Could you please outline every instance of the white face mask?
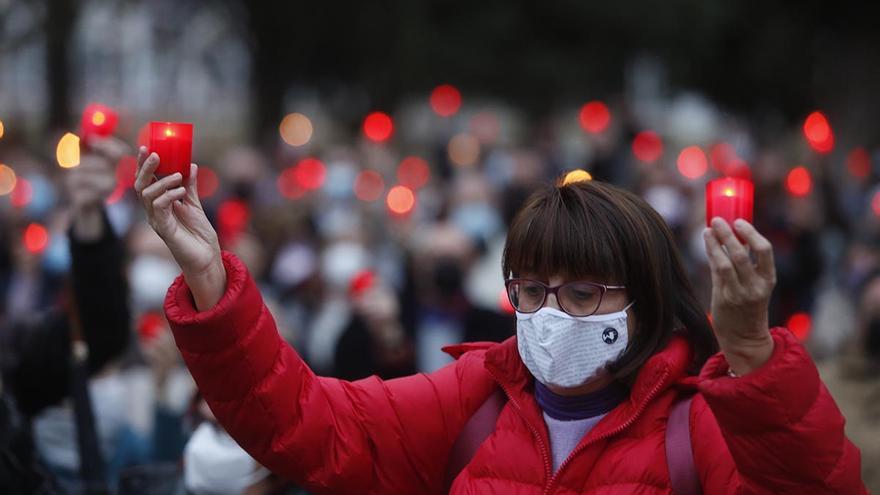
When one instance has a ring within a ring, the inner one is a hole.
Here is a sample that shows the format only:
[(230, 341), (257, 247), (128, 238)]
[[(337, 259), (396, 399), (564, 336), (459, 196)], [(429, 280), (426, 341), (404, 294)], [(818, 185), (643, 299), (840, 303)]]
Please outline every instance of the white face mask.
[(247, 488), (267, 477), (271, 473), (264, 467), (260, 466), (224, 431), (208, 422), (204, 422), (197, 427), (184, 450), (184, 483), (187, 490), (195, 495), (239, 495)]
[(517, 328), (518, 350), (523, 362), (536, 379), (543, 384), (563, 388), (577, 387), (595, 378), (602, 373), (606, 365), (617, 359), (626, 349), (628, 342), (627, 319), (626, 310), (632, 306), (633, 302), (619, 312), (583, 317), (575, 317), (554, 308), (545, 307), (534, 313), (526, 314), (517, 312)]

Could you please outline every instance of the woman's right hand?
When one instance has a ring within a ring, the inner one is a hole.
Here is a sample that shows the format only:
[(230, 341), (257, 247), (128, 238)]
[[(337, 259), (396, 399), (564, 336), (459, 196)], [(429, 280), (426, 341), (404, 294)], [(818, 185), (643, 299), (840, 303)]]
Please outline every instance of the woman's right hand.
[(217, 234), (208, 220), (199, 200), (197, 188), (197, 166), (192, 164), (188, 183), (184, 186), (182, 174), (176, 173), (154, 181), (154, 173), (160, 162), (160, 157), (155, 153), (148, 154), (146, 147), (138, 149), (138, 167), (134, 188), (145, 209), (149, 224), (164, 241), (182, 270), (197, 307), (201, 312), (215, 306), (226, 290), (226, 277)]

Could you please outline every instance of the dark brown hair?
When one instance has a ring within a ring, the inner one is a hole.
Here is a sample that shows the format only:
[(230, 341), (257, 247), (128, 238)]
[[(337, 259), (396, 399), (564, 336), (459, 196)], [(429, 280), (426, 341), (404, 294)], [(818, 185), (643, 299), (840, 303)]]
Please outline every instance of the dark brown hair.
[(662, 217), (649, 205), (636, 195), (611, 185), (594, 181), (582, 181), (543, 189), (533, 194), (510, 226), (503, 256), (502, 267), (505, 278), (517, 277), (524, 272), (536, 274), (546, 280), (557, 274), (570, 279), (593, 277), (604, 283), (625, 285), (631, 300), (637, 301), (633, 308), (638, 324), (631, 346), (609, 369), (618, 380), (629, 381), (650, 356), (661, 350), (678, 327), (684, 327), (695, 352), (690, 371), (694, 374), (718, 348), (707, 315), (701, 306), (687, 277), (671, 232)]

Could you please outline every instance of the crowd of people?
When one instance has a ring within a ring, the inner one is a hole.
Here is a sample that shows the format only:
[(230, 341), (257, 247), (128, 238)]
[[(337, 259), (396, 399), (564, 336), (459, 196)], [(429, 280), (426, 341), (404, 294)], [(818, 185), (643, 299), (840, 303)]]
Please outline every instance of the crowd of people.
[[(703, 189), (707, 180), (725, 173), (748, 174), (755, 183), (755, 225), (774, 245), (778, 282), (770, 307), (770, 326), (789, 326), (818, 358), (846, 357), (851, 374), (870, 378), (880, 369), (880, 161), (868, 151), (821, 154), (811, 151), (795, 127), (782, 142), (736, 149), (719, 135), (700, 142), (703, 164), (682, 164), (677, 141), (657, 128), (662, 150), (654, 159), (641, 158), (632, 141), (645, 128), (621, 108), (611, 107), (612, 125), (597, 132), (578, 128), (580, 144), (572, 147), (570, 136), (544, 120), (535, 120), (528, 129), (506, 137), (504, 118), (484, 112), (470, 118), (433, 116), (426, 128), (428, 137), (413, 144), (402, 130), (381, 141), (362, 135), (362, 127), (317, 146), (293, 147), (278, 136), (274, 147), (219, 147), (200, 174), (201, 199), (225, 249), (236, 254), (253, 274), (282, 334), (318, 375), (357, 380), (374, 374), (386, 379), (437, 370), (453, 360), (441, 347), (464, 341), (502, 341), (516, 332), (514, 313), (504, 288), (501, 260), (507, 226), (532, 192), (576, 169), (640, 194), (665, 218), (685, 257), (685, 265), (707, 308), (711, 291), (709, 271), (700, 233), (705, 225)], [(123, 136), (82, 148), (79, 165), (66, 170), (26, 147), (9, 121), (0, 143), (0, 161), (14, 171), (13, 185), (0, 200), (0, 335), (2, 339), (3, 451), (15, 453), (0, 462), (0, 477), (15, 481), (5, 493), (291, 493), (298, 491), (251, 459), (217, 424), (182, 363), (163, 312), (166, 290), (180, 271), (167, 248), (145, 221), (131, 187), (136, 140)], [(791, 177), (791, 168), (804, 162), (807, 178)], [(865, 399), (864, 415), (878, 414)]]

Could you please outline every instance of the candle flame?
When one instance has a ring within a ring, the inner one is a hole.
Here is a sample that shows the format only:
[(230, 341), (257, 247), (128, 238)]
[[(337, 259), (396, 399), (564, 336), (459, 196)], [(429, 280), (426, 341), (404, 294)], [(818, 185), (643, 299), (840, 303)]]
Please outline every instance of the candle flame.
[(95, 125), (101, 125), (105, 123), (106, 119), (106, 117), (104, 113), (100, 111), (97, 111), (93, 114), (92, 119), (92, 123)]
[(735, 196), (735, 191), (731, 188), (725, 188), (723, 191), (723, 195), (728, 197), (732, 197)]
[(166, 128), (164, 134), (169, 137), (174, 135), (174, 133), (172, 129), (170, 128)]

